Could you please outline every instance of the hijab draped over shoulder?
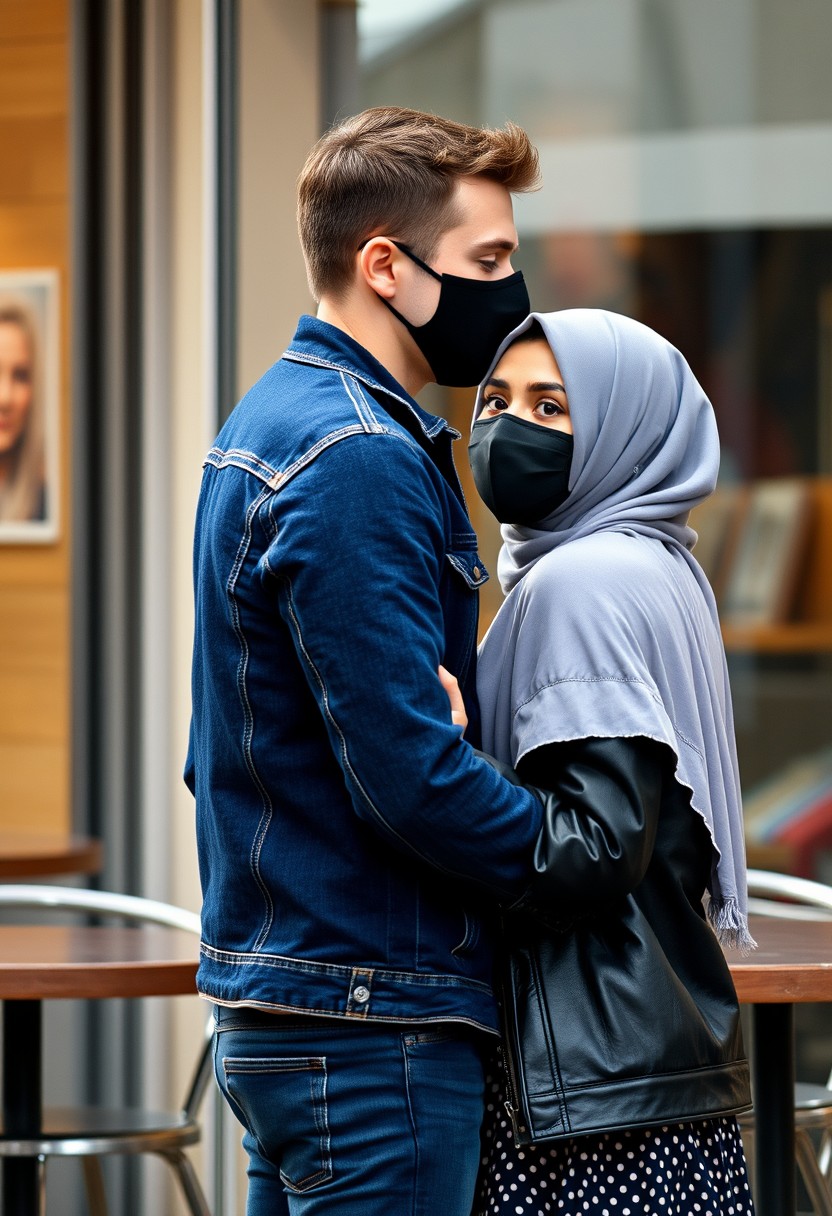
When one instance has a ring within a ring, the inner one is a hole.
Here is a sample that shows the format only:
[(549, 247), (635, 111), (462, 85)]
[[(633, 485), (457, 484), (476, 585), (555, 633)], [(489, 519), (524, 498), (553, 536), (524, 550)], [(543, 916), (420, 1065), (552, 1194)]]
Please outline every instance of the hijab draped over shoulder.
[[(688, 526), (688, 512), (714, 490), (719, 466), (719, 444), (713, 409), (682, 355), (658, 334), (630, 318), (600, 310), (579, 309), (531, 316), (502, 343), (494, 364), (518, 335), (537, 320), (559, 364), (568, 398), (574, 437), (569, 498), (534, 527), (503, 525), (498, 573), (506, 598), (481, 646), (478, 678), (484, 749), (515, 767), (528, 752), (547, 744), (592, 737), (646, 737), (665, 744), (676, 757), (676, 779), (691, 792), (691, 805), (707, 824), (713, 845), (708, 916), (723, 943), (752, 947), (747, 925), (744, 837), (730, 690), (715, 601), (710, 586), (692, 553), (697, 534)], [(482, 410), (482, 389), (476, 403), (475, 419)]]

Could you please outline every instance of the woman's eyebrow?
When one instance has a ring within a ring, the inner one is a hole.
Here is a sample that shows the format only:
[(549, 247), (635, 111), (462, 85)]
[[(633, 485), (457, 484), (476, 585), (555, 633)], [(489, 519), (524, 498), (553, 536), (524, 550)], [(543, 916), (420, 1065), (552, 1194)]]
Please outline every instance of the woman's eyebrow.
[(532, 392), (543, 391), (557, 391), (566, 393), (565, 387), (560, 382), (549, 382), (539, 381), (537, 382), (531, 382), (527, 384), (527, 390)]
[(508, 389), (510, 386), (507, 381), (494, 377), (489, 377), (487, 383), (501, 389)]

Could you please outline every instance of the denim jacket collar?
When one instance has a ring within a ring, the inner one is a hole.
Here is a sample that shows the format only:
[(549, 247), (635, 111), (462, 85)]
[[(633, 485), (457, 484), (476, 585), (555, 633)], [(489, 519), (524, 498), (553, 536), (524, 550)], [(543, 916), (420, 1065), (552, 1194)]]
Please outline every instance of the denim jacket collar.
[(389, 396), (408, 408), (427, 439), (433, 440), (445, 430), (455, 439), (461, 434), (445, 420), (426, 411), (365, 348), (339, 328), (310, 315), (304, 315), (300, 319), (293, 341), (282, 357), (291, 361), (332, 368), (355, 377), (374, 391)]

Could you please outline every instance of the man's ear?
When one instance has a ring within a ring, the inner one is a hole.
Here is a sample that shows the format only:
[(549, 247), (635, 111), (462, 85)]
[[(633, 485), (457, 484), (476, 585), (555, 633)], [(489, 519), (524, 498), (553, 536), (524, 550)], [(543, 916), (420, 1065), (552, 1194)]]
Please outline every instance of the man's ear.
[(362, 248), (359, 253), (359, 274), (375, 293), (387, 299), (392, 299), (395, 295), (398, 283), (401, 254), (392, 241), (385, 237), (372, 237)]

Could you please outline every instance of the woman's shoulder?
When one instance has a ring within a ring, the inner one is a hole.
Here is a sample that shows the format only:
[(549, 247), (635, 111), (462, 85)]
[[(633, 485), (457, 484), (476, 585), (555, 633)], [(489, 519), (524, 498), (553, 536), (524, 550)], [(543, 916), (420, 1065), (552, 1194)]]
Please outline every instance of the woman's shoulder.
[(657, 576), (664, 566), (665, 551), (660, 542), (629, 533), (608, 531), (592, 534), (557, 547), (544, 556), (528, 574), (529, 592), (546, 587), (554, 581), (562, 590), (576, 583), (584, 588), (590, 586), (600, 591), (606, 588), (622, 590), (630, 586), (637, 587), (643, 586), (644, 580)]

